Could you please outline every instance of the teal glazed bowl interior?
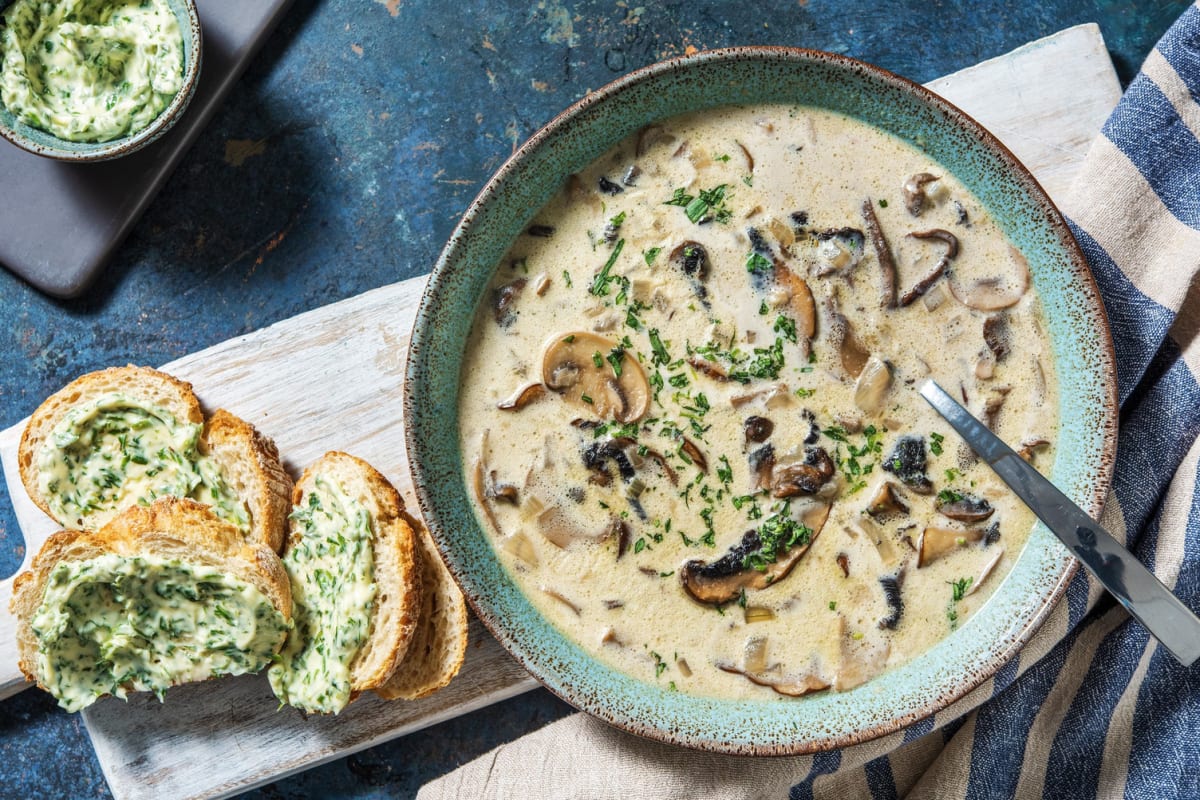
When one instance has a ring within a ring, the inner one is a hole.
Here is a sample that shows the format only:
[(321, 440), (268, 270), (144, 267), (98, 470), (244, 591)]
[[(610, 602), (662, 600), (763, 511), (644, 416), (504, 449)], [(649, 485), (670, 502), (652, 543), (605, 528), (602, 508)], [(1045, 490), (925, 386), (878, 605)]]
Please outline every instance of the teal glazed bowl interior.
[(676, 692), (626, 676), (591, 657), (545, 620), (514, 584), (496, 556), (472, 508), (458, 442), (458, 383), (473, 315), (503, 254), (570, 174), (579, 171), (627, 135), (652, 122), (685, 112), (730, 104), (791, 103), (819, 107), (860, 119), (918, 147), (956, 176), (979, 198), (1027, 260), (1047, 318), (1060, 386), (1060, 440), (1050, 477), (1068, 496), (1094, 516), (1098, 515), (1111, 477), (1116, 438), (1115, 376), (1112, 344), (1099, 294), (1082, 254), (1052, 202), (1012, 154), (968, 116), (924, 88), (875, 67), (833, 54), (785, 48), (734, 48), (675, 59), (637, 71), (582, 99), (531, 138), (493, 177), (464, 216), (437, 263), (418, 312), (408, 363), (405, 402), (407, 445), (420, 507), (442, 554), (480, 618), (507, 649), (545, 686), (572, 704), (627, 731), (666, 742), (719, 752), (761, 755), (800, 754), (853, 744), (886, 734), (942, 709), (984, 681), (1018, 652), (1063, 593), (1077, 563), (1050, 532), (1039, 523), (1009, 575), (990, 600), (961, 627), (924, 654), (849, 691), (756, 701), (710, 699)]
[[(58, 138), (52, 134), (21, 122), (0, 101), (0, 135), (15, 145), (33, 154), (65, 162), (93, 162), (109, 160), (131, 154), (154, 142), (172, 128), (183, 115), (194, 94), (198, 84), (202, 58), (202, 35), (200, 21), (194, 0), (167, 0), (167, 4), (178, 19), (184, 49), (183, 81), (180, 89), (171, 102), (148, 126), (130, 135), (105, 142), (74, 142)], [(0, 13), (11, 4), (0, 0)]]

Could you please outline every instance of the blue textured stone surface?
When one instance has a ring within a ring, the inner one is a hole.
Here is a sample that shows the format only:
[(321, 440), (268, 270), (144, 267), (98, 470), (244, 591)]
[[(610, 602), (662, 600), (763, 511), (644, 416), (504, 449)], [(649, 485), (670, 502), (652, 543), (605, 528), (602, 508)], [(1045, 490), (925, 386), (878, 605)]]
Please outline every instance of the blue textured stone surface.
[[(935, 0), (884, 3), (861, 0), (794, 0), (765, 3), (664, 2), (467, 0), (451, 4), (397, 0), (299, 0), (91, 291), (77, 302), (51, 301), (0, 270), (0, 428), (13, 425), (63, 384), (89, 370), (122, 363), (158, 364), (318, 306), (428, 271), (458, 218), (487, 178), (521, 141), (573, 101), (626, 72), (686, 50), (748, 44), (796, 45), (845, 53), (924, 82), (1077, 23), (1099, 22), (1123, 82), (1128, 82), (1154, 43), (1189, 2), (1185, 0), (1049, 0), (1028, 4)], [(409, 797), (426, 781), (569, 712), (568, 706), (540, 690), (251, 792), (249, 798)], [(0, 797), (108, 797), (108, 792), (79, 717), (64, 714), (41, 692), (27, 692), (0, 703)], [(24, 553), (6, 490), (0, 484), (0, 576), (13, 573)], [(36, 191), (36, 187), (8, 187), (0, 174), (0, 191)]]

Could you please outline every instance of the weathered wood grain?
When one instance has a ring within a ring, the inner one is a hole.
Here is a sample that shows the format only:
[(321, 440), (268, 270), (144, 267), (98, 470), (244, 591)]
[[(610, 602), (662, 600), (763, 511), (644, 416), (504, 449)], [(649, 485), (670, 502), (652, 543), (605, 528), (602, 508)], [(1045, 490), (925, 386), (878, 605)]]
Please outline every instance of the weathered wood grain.
[[(369, 695), (334, 718), (304, 718), (292, 709), (280, 710), (262, 676), (226, 679), (172, 689), (164, 706), (149, 696), (101, 701), (83, 714), (104, 773), (116, 798), (211, 797), (232, 794), (526, 691), (536, 685), (474, 621), (468, 658), (460, 676), (443, 691), (421, 701), (385, 703)], [(208, 410), (226, 406), (274, 438), (293, 473), (331, 448), (362, 456), (390, 478), (415, 510), (402, 433), (401, 385), (408, 336), (424, 279), (413, 279), (321, 308), (164, 365), (166, 370), (193, 382)], [(1119, 94), (1119, 86), (1097, 26), (1084, 24), (929, 84), (998, 135), (1031, 169), (1054, 198), (1061, 198)], [(22, 425), (0, 432), (0, 458), (27, 546), (26, 562), (55, 528), (26, 496), (16, 476), (16, 448)], [(16, 671), (12, 620), (6, 609), (12, 581), (2, 581), (0, 591), (0, 698), (26, 686)]]

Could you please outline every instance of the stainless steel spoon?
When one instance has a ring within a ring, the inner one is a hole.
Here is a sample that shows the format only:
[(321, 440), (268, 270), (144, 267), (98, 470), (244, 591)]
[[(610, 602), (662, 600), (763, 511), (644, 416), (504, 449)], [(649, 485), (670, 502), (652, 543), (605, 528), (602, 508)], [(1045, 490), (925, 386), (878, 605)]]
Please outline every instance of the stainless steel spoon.
[(1051, 483), (975, 418), (931, 379), (920, 387), (920, 393), (963, 438), (979, 457), (986, 461), (990, 466), (1121, 604), (1184, 666), (1190, 666), (1200, 658), (1200, 619), (1109, 533), (1093, 520)]

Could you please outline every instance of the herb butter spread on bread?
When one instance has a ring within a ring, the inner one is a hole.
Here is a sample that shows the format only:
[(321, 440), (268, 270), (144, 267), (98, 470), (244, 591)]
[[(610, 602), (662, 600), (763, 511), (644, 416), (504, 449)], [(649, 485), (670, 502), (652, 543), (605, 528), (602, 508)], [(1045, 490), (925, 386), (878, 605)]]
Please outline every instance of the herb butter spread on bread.
[(22, 481), (33, 500), (66, 529), (96, 531), (130, 505), (147, 505), (162, 496), (189, 497), (209, 505), (216, 514), (237, 527), (246, 537), (280, 548), (290, 486), (273, 444), (242, 420), (218, 410), (207, 425), (190, 385), (155, 370), (131, 366), (104, 370), (80, 377), (37, 408), (20, 442), (19, 461)]
[(394, 488), (368, 464), (343, 453), (331, 452), (308, 468), (297, 484), (283, 564), (289, 576), (295, 605), (295, 627), (277, 661), (268, 671), (271, 687), (282, 702), (314, 713), (338, 713), (360, 692), (381, 685), (392, 673), (409, 644), (420, 607), (420, 574), (415, 564), (412, 531), (403, 518), (403, 504)]
[(291, 598), (285, 574), (277, 556), (264, 545), (247, 543), (236, 529), (204, 506), (185, 499), (163, 498), (146, 507), (131, 507), (95, 534), (63, 531), (49, 538), (28, 571), (14, 582), (13, 610), (18, 619), (18, 653), (22, 671), (57, 698), (64, 710), (78, 711), (108, 693), (122, 698), (130, 691), (153, 691), (161, 699), (167, 687), (213, 677), (257, 672), (265, 667), (279, 650), (290, 628)]

